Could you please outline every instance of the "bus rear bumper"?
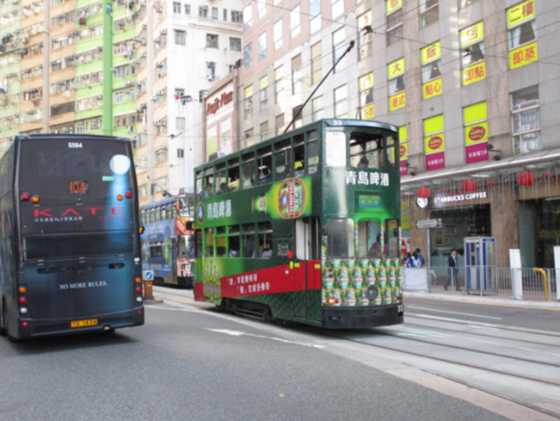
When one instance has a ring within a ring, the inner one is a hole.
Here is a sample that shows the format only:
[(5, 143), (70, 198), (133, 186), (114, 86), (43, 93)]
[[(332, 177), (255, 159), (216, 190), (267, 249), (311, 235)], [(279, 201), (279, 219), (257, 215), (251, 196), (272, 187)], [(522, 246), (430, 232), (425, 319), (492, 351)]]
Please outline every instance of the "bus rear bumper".
[(356, 329), (371, 328), (399, 324), (404, 323), (404, 304), (396, 304), (376, 306), (354, 307), (322, 307), (322, 319), (323, 327), (331, 329)]
[[(126, 327), (140, 326), (144, 324), (144, 306), (121, 312), (106, 314), (99, 316), (92, 316), (86, 319), (96, 319), (97, 324), (93, 326), (70, 328), (70, 322), (74, 320), (60, 319), (48, 320), (20, 319), (18, 333), (15, 337), (17, 339), (27, 339), (37, 337), (55, 335), (65, 335), (79, 333), (101, 331), (109, 331)], [(24, 327), (24, 322), (28, 323)], [(79, 320), (85, 319), (81, 317)]]

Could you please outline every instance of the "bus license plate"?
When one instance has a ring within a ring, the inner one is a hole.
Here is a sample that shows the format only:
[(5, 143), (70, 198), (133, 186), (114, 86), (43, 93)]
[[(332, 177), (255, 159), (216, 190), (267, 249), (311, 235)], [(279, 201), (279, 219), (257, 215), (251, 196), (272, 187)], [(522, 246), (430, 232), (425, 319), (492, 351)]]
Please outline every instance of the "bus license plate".
[(96, 319), (89, 319), (87, 320), (71, 321), (71, 328), (78, 328), (82, 327), (95, 326), (98, 324), (98, 320)]

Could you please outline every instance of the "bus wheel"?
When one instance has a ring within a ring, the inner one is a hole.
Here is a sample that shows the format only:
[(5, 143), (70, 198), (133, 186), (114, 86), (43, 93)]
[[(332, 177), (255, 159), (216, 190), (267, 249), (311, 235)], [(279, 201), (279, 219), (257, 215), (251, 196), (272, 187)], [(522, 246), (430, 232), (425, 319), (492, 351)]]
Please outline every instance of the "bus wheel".
[(2, 306), (0, 309), (0, 336), (6, 336), (7, 332), (6, 325), (5, 308), (5, 304), (6, 303), (2, 302)]

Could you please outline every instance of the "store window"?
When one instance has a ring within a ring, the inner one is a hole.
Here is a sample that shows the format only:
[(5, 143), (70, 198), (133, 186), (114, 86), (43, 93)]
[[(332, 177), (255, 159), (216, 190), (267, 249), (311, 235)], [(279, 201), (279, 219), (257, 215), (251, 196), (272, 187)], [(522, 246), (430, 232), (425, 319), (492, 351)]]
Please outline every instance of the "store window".
[(425, 27), (431, 25), (439, 20), (439, 0), (419, 0), (419, 5), (420, 21), (421, 27)]
[(520, 154), (532, 152), (541, 149), (540, 116), (540, 106), (538, 86), (534, 86), (511, 94), (512, 125), (513, 137), (513, 146), (515, 154)]
[(421, 49), (422, 73), (423, 95), (423, 99), (426, 99), (441, 95), (443, 90), (442, 85), (441, 58), (441, 46), (439, 41)]
[(484, 57), (484, 25), (482, 21), (460, 31), (461, 56), (462, 78), (463, 86), (465, 86), (485, 79), (486, 71)]
[(389, 109), (391, 112), (397, 110), (406, 106), (405, 65), (405, 59), (402, 58), (393, 62), (388, 65), (388, 79)]
[(535, 13), (535, 0), (528, 0), (507, 9), (507, 29), (510, 69), (515, 69), (534, 62), (538, 60), (537, 41)]

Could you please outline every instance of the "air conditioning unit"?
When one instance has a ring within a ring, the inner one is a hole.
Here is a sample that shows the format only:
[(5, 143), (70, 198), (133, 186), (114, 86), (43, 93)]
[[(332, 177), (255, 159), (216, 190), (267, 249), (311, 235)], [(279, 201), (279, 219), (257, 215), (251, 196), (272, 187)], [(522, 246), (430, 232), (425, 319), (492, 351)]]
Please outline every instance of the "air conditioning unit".
[(155, 37), (157, 38), (154, 38), (154, 43), (159, 43), (160, 42), (160, 38), (159, 37)]
[(129, 134), (132, 134), (133, 132), (133, 126), (128, 126), (127, 130)]
[(208, 75), (207, 78), (209, 81), (213, 81), (216, 77), (215, 75)]
[(167, 34), (167, 30), (166, 29), (162, 29), (161, 31), (160, 29), (160, 35), (165, 35)]
[(132, 85), (133, 82), (131, 80), (127, 80), (126, 83), (127, 86)]
[(156, 65), (156, 67), (160, 68), (163, 67), (163, 62), (157, 62)]

